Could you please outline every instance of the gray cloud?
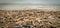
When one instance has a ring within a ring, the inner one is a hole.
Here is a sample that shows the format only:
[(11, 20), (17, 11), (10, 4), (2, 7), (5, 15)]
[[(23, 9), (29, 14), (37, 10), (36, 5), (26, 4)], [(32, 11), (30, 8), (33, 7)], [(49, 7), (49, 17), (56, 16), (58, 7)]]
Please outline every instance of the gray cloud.
[(0, 3), (22, 3), (22, 4), (26, 3), (29, 4), (27, 3), (36, 4), (60, 4), (60, 0), (0, 0)]

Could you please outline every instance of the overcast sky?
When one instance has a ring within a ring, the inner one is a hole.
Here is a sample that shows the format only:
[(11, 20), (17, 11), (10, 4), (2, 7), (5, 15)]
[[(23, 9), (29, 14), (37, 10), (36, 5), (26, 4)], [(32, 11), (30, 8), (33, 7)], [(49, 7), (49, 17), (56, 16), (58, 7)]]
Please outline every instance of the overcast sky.
[(60, 4), (60, 0), (0, 0), (0, 3), (15, 3), (26, 4)]

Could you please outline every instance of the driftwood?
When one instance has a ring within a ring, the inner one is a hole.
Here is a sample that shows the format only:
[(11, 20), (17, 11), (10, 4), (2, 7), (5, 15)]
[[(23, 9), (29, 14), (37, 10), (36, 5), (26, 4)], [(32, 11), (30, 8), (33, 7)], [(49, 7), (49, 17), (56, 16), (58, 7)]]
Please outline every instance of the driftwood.
[(0, 10), (0, 28), (60, 28), (60, 11), (45, 11), (33, 10), (22, 10), (16, 11), (18, 10), (14, 11), (5, 11), (7, 10), (3, 11), (5, 10)]

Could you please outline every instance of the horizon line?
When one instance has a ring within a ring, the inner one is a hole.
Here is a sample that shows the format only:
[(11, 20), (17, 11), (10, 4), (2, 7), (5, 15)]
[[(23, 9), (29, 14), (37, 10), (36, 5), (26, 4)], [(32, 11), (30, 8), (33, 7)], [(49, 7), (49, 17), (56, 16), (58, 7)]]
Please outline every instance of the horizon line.
[(0, 3), (0, 5), (60, 5), (60, 4), (36, 4), (26, 3), (22, 4), (24, 3)]

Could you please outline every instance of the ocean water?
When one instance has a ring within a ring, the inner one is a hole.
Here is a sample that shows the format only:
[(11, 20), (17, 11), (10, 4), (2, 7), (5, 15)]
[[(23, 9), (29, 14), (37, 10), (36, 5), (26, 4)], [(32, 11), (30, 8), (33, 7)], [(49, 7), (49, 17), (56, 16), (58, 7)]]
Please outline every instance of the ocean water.
[(43, 5), (44, 4), (39, 5), (35, 5), (29, 4), (31, 5), (25, 4), (26, 5), (22, 4), (9, 4), (7, 5), (0, 5), (0, 10), (30, 10), (34, 9), (45, 10), (51, 10), (56, 11), (60, 11), (60, 5), (45, 5), (47, 4)]

